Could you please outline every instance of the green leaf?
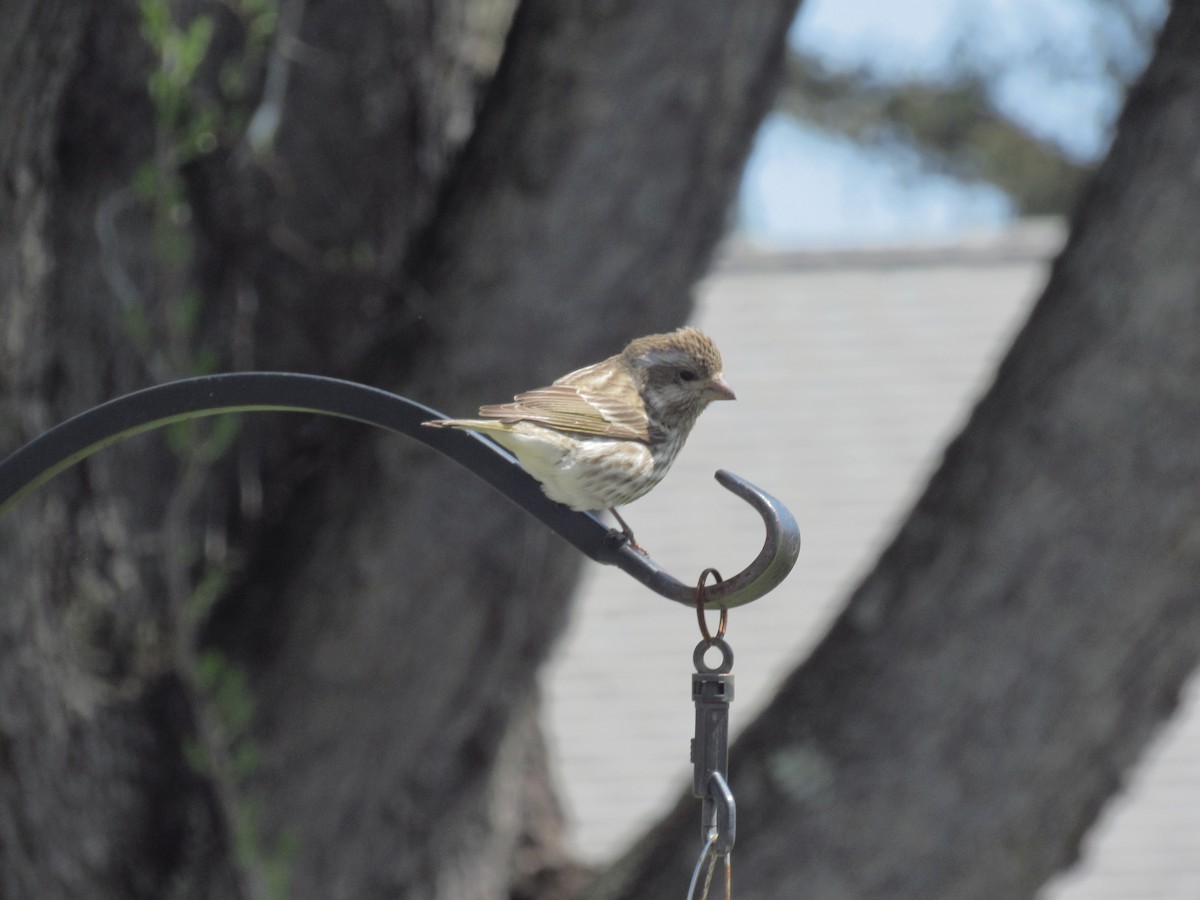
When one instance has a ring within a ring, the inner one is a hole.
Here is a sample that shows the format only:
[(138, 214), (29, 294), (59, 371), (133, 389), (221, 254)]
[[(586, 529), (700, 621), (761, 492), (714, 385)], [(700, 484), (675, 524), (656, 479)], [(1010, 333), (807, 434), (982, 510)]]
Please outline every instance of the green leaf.
[(142, 32), (148, 43), (157, 50), (161, 47), (167, 32), (171, 25), (169, 3), (165, 0), (142, 0), (139, 4)]

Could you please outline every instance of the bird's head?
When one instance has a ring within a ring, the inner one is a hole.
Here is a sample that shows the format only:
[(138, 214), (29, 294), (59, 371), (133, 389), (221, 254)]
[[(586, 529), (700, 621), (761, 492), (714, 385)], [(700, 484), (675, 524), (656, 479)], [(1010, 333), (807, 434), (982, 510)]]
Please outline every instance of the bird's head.
[(724, 380), (720, 353), (712, 340), (695, 328), (685, 327), (669, 333), (645, 336), (632, 341), (621, 354), (622, 360), (632, 369), (650, 417), (665, 425), (689, 428), (711, 401), (736, 399), (733, 391)]

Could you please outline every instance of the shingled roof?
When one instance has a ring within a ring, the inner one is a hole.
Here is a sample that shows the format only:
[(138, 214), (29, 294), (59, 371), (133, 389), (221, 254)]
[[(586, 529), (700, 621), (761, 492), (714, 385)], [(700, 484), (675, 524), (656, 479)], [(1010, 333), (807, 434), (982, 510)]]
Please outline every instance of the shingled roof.
[[(728, 468), (779, 496), (798, 517), (804, 540), (799, 566), (776, 593), (734, 612), (730, 637), (737, 655), (737, 695), (731, 716), (735, 732), (768, 700), (774, 686), (808, 651), (896, 526), (933, 467), (946, 440), (957, 431), (1040, 289), (1064, 234), (1056, 221), (1034, 221), (954, 244), (784, 254), (732, 250), (701, 289), (695, 323), (717, 339), (737, 404), (716, 404), (705, 413), (667, 480), (624, 516), (655, 558), (680, 578), (710, 566), (735, 572), (756, 554), (762, 531), (755, 514), (711, 480), (715, 469)], [(548, 733), (581, 856), (598, 860), (619, 851), (686, 789), (693, 713), (690, 698), (691, 653), (697, 639), (694, 613), (647, 592), (616, 570), (589, 565), (571, 630), (543, 677)], [(1089, 840), (1081, 866), (1046, 891), (1053, 900), (1182, 899), (1200, 895), (1200, 699), (1196, 696), (1163, 736)]]

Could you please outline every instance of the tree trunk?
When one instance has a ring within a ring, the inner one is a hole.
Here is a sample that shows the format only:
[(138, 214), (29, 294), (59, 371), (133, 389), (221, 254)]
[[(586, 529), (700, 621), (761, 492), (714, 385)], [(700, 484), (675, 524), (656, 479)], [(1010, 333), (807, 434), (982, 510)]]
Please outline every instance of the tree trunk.
[[(630, 336), (678, 324), (721, 230), (753, 134), (768, 104), (796, 0), (755, 4), (524, 2), (514, 16), (496, 77), (486, 38), (506, 30), (506, 3), (344, 3), (286, 0), (275, 43), (255, 38), (272, 24), (254, 5), (148, 2), (86, 12), (76, 3), (10, 2), (0, 56), (0, 170), (8, 203), (0, 204), (2, 445), (11, 449), (71, 414), (137, 387), (218, 367), (299, 369), (371, 380), (459, 414), (614, 351)], [(0, 520), (0, 896), (79, 897), (299, 897), (552, 898), (571, 886), (537, 733), (534, 673), (564, 621), (578, 556), (491, 493), (421, 449), (341, 423), (260, 414), (243, 420), (236, 443), (227, 424), (177, 429), (124, 442), (72, 469)]]
[[(981, 402), (894, 540), (824, 640), (731, 750), (731, 782), (739, 804), (734, 893), (740, 898), (1026, 898), (1077, 857), (1080, 839), (1165, 718), (1200, 656), (1200, 345), (1200, 187), (1196, 164), (1200, 135), (1200, 6), (1178, 2), (1168, 19), (1150, 67), (1128, 100), (1111, 153), (1091, 184), (1045, 292)], [(685, 883), (696, 858), (696, 803), (686, 797), (658, 830), (594, 887), (588, 898), (667, 897)]]

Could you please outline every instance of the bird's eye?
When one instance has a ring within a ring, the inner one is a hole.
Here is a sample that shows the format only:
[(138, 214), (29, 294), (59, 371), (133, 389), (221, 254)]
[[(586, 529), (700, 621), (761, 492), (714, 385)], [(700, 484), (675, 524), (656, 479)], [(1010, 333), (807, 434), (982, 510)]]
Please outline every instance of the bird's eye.
[(697, 380), (699, 376), (695, 371), (689, 370), (682, 370), (679, 374), (680, 380), (684, 382), (692, 382)]

